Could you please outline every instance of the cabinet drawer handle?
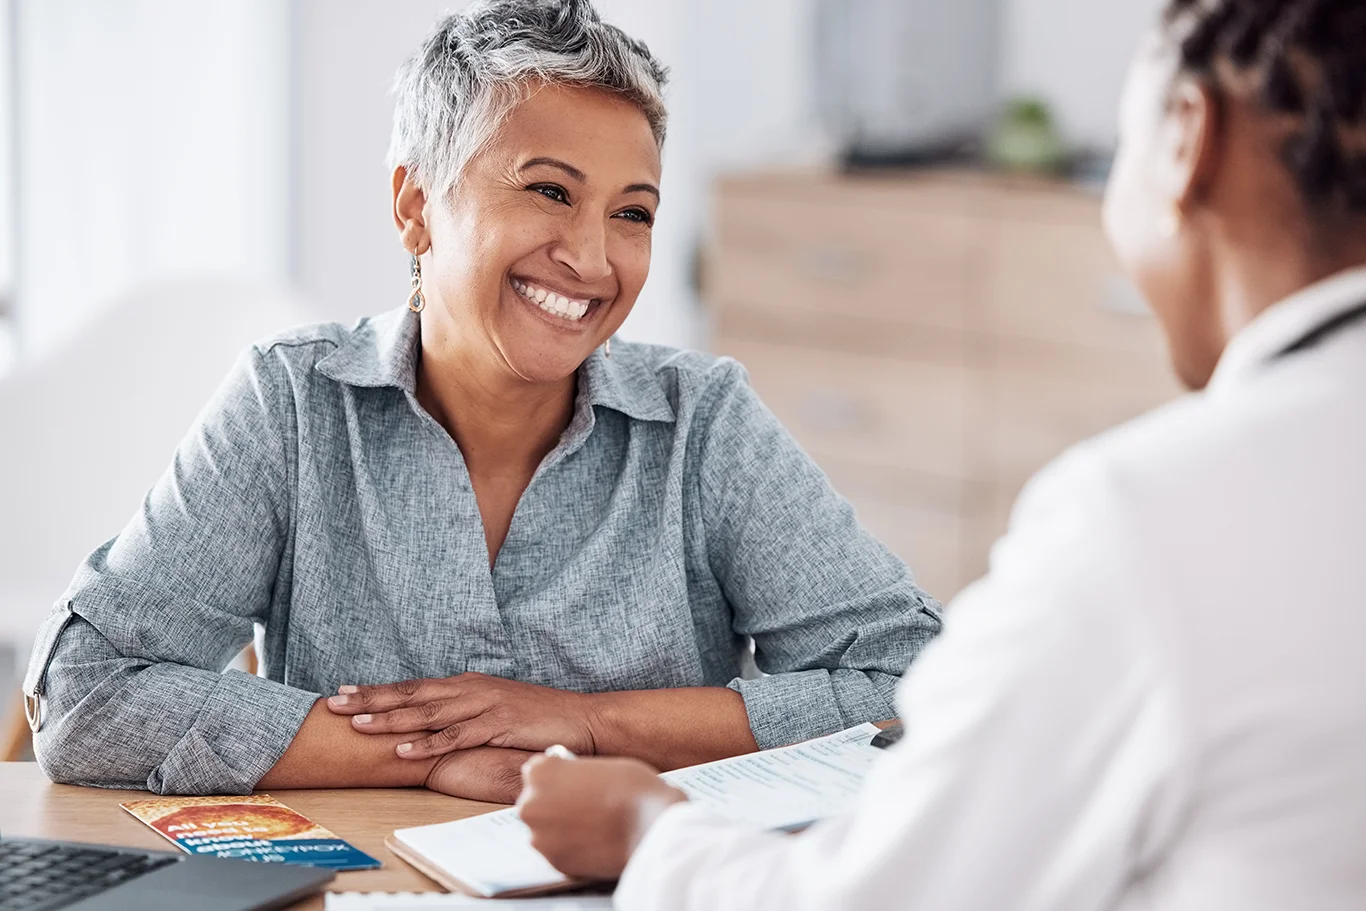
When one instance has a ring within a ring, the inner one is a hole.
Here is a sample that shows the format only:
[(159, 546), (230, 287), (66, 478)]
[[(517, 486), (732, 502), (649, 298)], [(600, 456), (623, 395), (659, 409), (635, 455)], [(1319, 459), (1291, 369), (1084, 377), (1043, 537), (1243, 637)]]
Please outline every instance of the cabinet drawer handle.
[(797, 268), (817, 280), (833, 283), (849, 284), (859, 280), (866, 270), (866, 265), (859, 253), (847, 247), (831, 244), (819, 244), (808, 247), (799, 254)]

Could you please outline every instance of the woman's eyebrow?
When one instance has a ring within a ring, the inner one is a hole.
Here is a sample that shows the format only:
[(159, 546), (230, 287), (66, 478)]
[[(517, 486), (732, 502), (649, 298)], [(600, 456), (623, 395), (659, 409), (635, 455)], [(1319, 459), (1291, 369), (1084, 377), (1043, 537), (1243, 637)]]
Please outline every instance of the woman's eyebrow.
[(520, 166), (519, 171), (524, 171), (536, 166), (548, 166), (560, 170), (579, 182), (587, 182), (587, 177), (582, 171), (563, 161), (548, 157), (538, 157), (529, 160)]
[(651, 195), (655, 198), (656, 202), (660, 202), (660, 191), (656, 186), (647, 183), (631, 184), (625, 188), (622, 193), (628, 193), (643, 192)]

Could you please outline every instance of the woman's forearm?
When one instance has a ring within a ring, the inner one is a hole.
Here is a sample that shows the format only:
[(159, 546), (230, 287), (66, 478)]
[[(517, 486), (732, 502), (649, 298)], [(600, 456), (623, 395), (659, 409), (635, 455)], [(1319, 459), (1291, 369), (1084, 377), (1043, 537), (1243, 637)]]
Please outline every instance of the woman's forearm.
[(600, 693), (588, 696), (595, 753), (599, 754), (637, 757), (663, 771), (756, 751), (758, 746), (751, 731), (743, 698), (733, 690), (720, 687), (687, 688)]
[(295, 789), (369, 787), (418, 787), (424, 784), (435, 760), (416, 761), (400, 758), (395, 751), (396, 745), (410, 738), (404, 735), (368, 735), (354, 731), (348, 719), (329, 712), (320, 699), (310, 711), (287, 750), (258, 784), (259, 788)]
[(700, 687), (582, 694), (476, 673), (467, 673), (448, 678), (415, 680), (389, 684), (344, 686), (325, 707), (364, 736), (380, 741), (416, 762), (479, 747), (538, 752), (558, 743), (576, 752), (637, 757), (660, 769), (673, 769), (757, 750), (743, 696), (725, 687)]

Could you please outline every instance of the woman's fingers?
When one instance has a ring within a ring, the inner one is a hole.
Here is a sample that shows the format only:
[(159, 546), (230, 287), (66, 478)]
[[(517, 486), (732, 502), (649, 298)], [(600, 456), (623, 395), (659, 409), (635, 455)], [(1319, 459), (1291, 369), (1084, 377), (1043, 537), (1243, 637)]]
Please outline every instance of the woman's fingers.
[(372, 686), (341, 686), (337, 695), (330, 697), (327, 701), (328, 708), (338, 714), (350, 715), (379, 713), (449, 698), (454, 695), (455, 684), (452, 679), (419, 679)]
[(469, 721), (453, 724), (407, 743), (399, 744), (396, 749), (400, 756), (407, 759), (426, 759), (465, 749), (486, 745), (497, 732), (481, 721), (480, 716)]
[(416, 680), (373, 686), (348, 686), (327, 702), (330, 709), (338, 715), (350, 716), (353, 729), (366, 734), (412, 734), (403, 755), (415, 759), (435, 757), (482, 745), (537, 751), (558, 742), (583, 755), (595, 752), (590, 699), (580, 694), (470, 673), (451, 678)]
[(352, 717), (352, 725), (356, 730), (368, 733), (407, 733), (439, 730), (453, 724), (467, 721), (476, 710), (465, 701), (441, 700), (385, 712), (357, 714)]

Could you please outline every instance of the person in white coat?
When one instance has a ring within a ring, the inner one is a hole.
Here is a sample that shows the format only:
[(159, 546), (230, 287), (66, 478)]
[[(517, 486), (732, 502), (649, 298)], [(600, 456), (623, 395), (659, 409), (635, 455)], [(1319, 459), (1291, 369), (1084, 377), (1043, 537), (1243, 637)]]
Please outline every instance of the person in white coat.
[(1177, 372), (1196, 393), (1072, 450), (1028, 485), (983, 577), (950, 607), (944, 633), (900, 684), (898, 708), (908, 732), (875, 766), (854, 811), (793, 836), (764, 832), (709, 816), (635, 760), (535, 758), (525, 766), (521, 811), (539, 850), (566, 874), (619, 879), (619, 909), (870, 909), (1165, 909), (1366, 909), (1366, 430), (1366, 5), (1357, 0), (1174, 0), (1132, 67), (1121, 114), (1121, 145), (1106, 200), (1105, 226), (1120, 259), (1164, 324)]

